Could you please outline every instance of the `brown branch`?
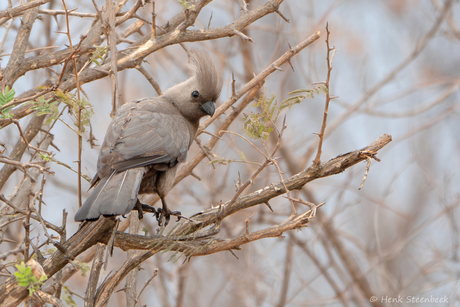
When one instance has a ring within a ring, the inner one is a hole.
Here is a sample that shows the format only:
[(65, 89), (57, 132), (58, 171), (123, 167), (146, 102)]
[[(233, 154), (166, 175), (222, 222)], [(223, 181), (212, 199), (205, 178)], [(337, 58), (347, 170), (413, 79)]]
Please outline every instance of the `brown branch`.
[(147, 71), (147, 70), (140, 65), (139, 66), (135, 68), (146, 78), (155, 90), (156, 91), (158, 96), (162, 95), (162, 93), (161, 89), (159, 85)]
[[(80, 88), (77, 67), (77, 63), (75, 57), (73, 56), (77, 51), (80, 46), (83, 42), (86, 37), (82, 36), (76, 50), (73, 49), (72, 41), (70, 32), (69, 17), (67, 8), (65, 0), (62, 0), (65, 12), (66, 22), (66, 34), (68, 38), (71, 51), (71, 57), (73, 64), (75, 78), (77, 91), (78, 104), (81, 100), (80, 93)], [(77, 144), (77, 153), (78, 157), (77, 164), (77, 173), (78, 177), (77, 181), (78, 187), (78, 204), (80, 208), (82, 206), (81, 183), (81, 165), (82, 143), (82, 134), (81, 111), (82, 111), (80, 106), (78, 106), (78, 112), (77, 119), (78, 123)], [(63, 67), (61, 75), (59, 79), (58, 84), (61, 82), (63, 75), (66, 70), (67, 61)]]
[[(309, 182), (321, 178), (337, 174), (358, 163), (366, 160), (370, 153), (374, 155), (391, 141), (391, 135), (383, 135), (365, 148), (341, 155), (335, 158), (321, 164), (319, 169), (312, 166), (302, 172), (287, 179), (283, 182), (273, 183), (266, 187), (245, 196), (241, 196), (234, 202), (228, 201), (217, 208), (212, 208), (191, 217), (189, 221), (185, 222), (171, 233), (175, 236), (181, 237), (213, 224), (219, 223), (222, 219), (239, 211), (260, 204), (264, 204), (273, 198), (285, 193), (284, 185), (290, 190), (300, 189)], [(160, 239), (157, 237), (133, 236), (117, 232), (115, 245), (123, 250), (136, 249), (149, 249), (157, 245)], [(223, 243), (221, 242), (214, 246), (208, 246), (195, 255), (206, 255), (205, 250), (215, 252), (225, 250)], [(316, 209), (312, 208), (307, 215), (303, 214), (292, 219), (288, 219), (283, 225), (285, 225), (303, 218), (311, 218)], [(239, 245), (240, 239), (233, 239), (233, 241), (227, 241), (227, 250), (235, 247)], [(297, 224), (289, 224), (293, 227), (301, 227)], [(277, 233), (278, 230), (271, 230), (270, 234)], [(187, 247), (182, 246), (177, 249)]]
[(43, 303), (48, 303), (56, 307), (65, 307), (66, 305), (60, 300), (42, 291), (39, 290), (34, 292), (34, 296), (38, 297)]
[(126, 276), (126, 275), (140, 264), (158, 252), (154, 250), (152, 250), (142, 253), (138, 253), (137, 256), (131, 258), (125, 261), (125, 262), (114, 274), (107, 278), (104, 282), (99, 288), (96, 295), (95, 306), (106, 306), (108, 303), (108, 301), (116, 287)]
[[(27, 141), (29, 144), (38, 133), (40, 127), (41, 127), (46, 116), (36, 116), (32, 117), (24, 132)], [(9, 157), (9, 160), (20, 161), (27, 147), (27, 145), (22, 138), (19, 138), (14, 147)], [(12, 165), (6, 164), (8, 165), (4, 165), (0, 172), (0, 189), (2, 188), (16, 169), (16, 167)]]
[(441, 13), (434, 23), (430, 30), (425, 35), (406, 58), (380, 81), (369, 90), (356, 102), (351, 106), (338, 118), (329, 126), (328, 134), (331, 133), (339, 126), (350, 116), (355, 113), (358, 109), (388, 83), (393, 81), (396, 75), (408, 66), (424, 49), (435, 35), (446, 17), (452, 6), (453, 0), (447, 0)]
[(25, 11), (29, 10), (36, 7), (47, 3), (51, 1), (52, 0), (38, 0), (34, 1), (28, 2), (18, 6), (1, 11), (0, 12), (0, 18), (5, 17), (10, 17), (8, 18), (14, 17), (20, 15)]
[[(134, 269), (126, 276), (126, 283), (124, 288), (126, 300), (126, 306), (134, 306), (135, 304), (137, 293), (136, 288), (137, 290), (137, 281), (138, 269)], [(140, 222), (137, 214), (131, 214), (129, 218), (130, 220), (129, 233), (137, 235), (140, 229)], [(130, 259), (139, 253), (135, 250), (131, 250), (127, 252), (127, 259)]]
[(0, 111), (13, 106), (16, 106), (25, 102), (31, 101), (36, 99), (52, 91), (50, 90), (52, 89), (46, 89), (42, 91), (41, 91), (38, 93), (28, 97), (19, 99), (17, 98), (16, 98), (12, 101), (11, 102), (6, 104), (1, 107), (0, 106)]
[[(299, 229), (306, 226), (313, 216), (311, 209), (303, 214), (299, 215), (292, 219), (291, 218), (280, 224), (261, 230), (253, 232), (248, 231), (236, 238), (224, 240), (212, 237), (206, 236), (202, 238), (195, 238), (194, 236), (186, 237), (176, 236), (177, 231), (173, 231), (172, 235), (165, 237), (158, 237), (133, 235), (117, 232), (115, 245), (125, 251), (132, 249), (148, 250), (148, 258), (159, 251), (165, 249), (182, 252), (187, 258), (197, 256), (203, 256), (234, 249), (240, 250), (242, 245), (265, 238), (276, 237), (280, 237), (284, 232), (295, 229)], [(184, 223), (178, 227), (179, 231), (189, 226)], [(188, 230), (194, 231), (189, 228)]]
[[(334, 56), (335, 51), (335, 47), (331, 48), (330, 49), (329, 40), (330, 33), (328, 28), (328, 24), (326, 24), (326, 38), (327, 54), (326, 58), (327, 64), (327, 75), (326, 80), (324, 84), (327, 90), (326, 94), (326, 98), (321, 129), (320, 133), (318, 134), (319, 138), (318, 148), (317, 150), (317, 154), (313, 162), (313, 166), (319, 166), (322, 152), (322, 146), (324, 139), (324, 137), (327, 121), (328, 112), (330, 100), (332, 99), (330, 95), (330, 79), (332, 68), (332, 63)], [(332, 56), (331, 54), (332, 51)]]
[(155, 3), (153, 0), (152, 5), (152, 17), (151, 34), (151, 39), (155, 40), (156, 38), (156, 16), (157, 16), (155, 12)]
[(137, 296), (136, 302), (134, 306), (138, 303), (140, 297), (146, 288), (150, 283), (158, 274), (158, 270), (159, 269), (155, 268), (153, 273), (151, 277), (148, 281), (146, 281), (143, 287), (139, 293), (138, 298)]
[(62, 15), (66, 15), (66, 14), (70, 16), (80, 17), (82, 18), (84, 17), (95, 18), (97, 17), (97, 14), (91, 13), (86, 13), (71, 11), (59, 10), (41, 9), (43, 10), (39, 10), (39, 14), (49, 15), (53, 16)]
[(337, 297), (343, 305), (343, 306), (348, 307), (349, 305), (343, 291), (341, 291), (334, 279), (328, 271), (328, 267), (324, 266), (320, 261), (310, 250), (308, 246), (307, 242), (303, 242), (296, 237), (296, 235), (292, 235), (291, 237), (297, 246), (304, 251), (313, 262), (318, 268), (320, 272), (322, 277), (324, 277), (334, 291)]
[[(368, 146), (358, 150), (345, 154), (339, 156), (326, 162), (321, 163), (319, 168), (311, 167), (283, 181), (288, 190), (292, 190), (301, 189), (304, 185), (313, 180), (337, 174), (342, 172), (346, 169), (362, 161), (366, 161), (369, 154), (376, 154), (382, 148), (388, 144), (392, 139), (390, 135), (384, 134)], [(229, 201), (222, 205), (221, 219), (243, 209), (267, 202), (271, 199), (286, 192), (283, 184), (278, 182), (245, 196), (241, 196), (234, 202), (232, 206), (228, 206)], [(216, 222), (219, 208), (213, 208), (191, 218), (191, 222), (187, 222), (176, 232), (185, 231), (187, 233), (191, 233), (199, 227), (205, 227)]]
[(279, 302), (277, 305), (278, 307), (282, 307), (286, 305), (288, 289), (289, 289), (289, 282), (291, 274), (292, 269), (292, 265), (293, 251), (294, 243), (292, 235), (291, 235), (287, 244), (286, 251), (286, 259), (284, 265), (285, 265), (284, 270), (283, 281), (282, 286), (279, 297)]
[[(244, 95), (249, 92), (248, 97), (254, 97), (258, 90), (255, 92), (255, 87), (260, 87), (262, 82), (272, 73), (276, 71), (275, 66), (279, 67), (280, 66), (288, 61), (302, 50), (320, 38), (320, 32), (317, 32), (288, 51), (284, 54), (255, 77), (242, 88), (219, 107), (215, 110), (215, 115), (211, 118), (206, 119), (200, 126), (198, 130), (197, 135), (201, 134), (216, 118), (218, 118)], [(175, 185), (190, 174), (193, 170), (205, 157), (204, 153), (200, 152), (189, 162), (184, 165), (176, 176), (174, 185)], [(245, 105), (241, 104), (237, 107), (233, 109), (232, 113), (227, 117), (222, 125), (218, 129), (218, 131), (227, 130), (230, 125), (233, 121), (252, 100), (252, 99), (245, 99)], [(211, 138), (205, 146), (211, 150), (217, 142), (218, 138)], [(149, 204), (152, 205), (160, 199), (156, 196), (151, 200)], [(222, 136), (221, 131), (217, 135), (218, 137)]]
[[(108, 24), (106, 24), (108, 32), (108, 37), (110, 52), (110, 79), (111, 83), (112, 103), (112, 107), (111, 116), (114, 117), (120, 107), (119, 95), (118, 72), (117, 62), (118, 52), (116, 45), (117, 37), (115, 26), (115, 9), (113, 6), (113, 0), (106, 0), (106, 13), (108, 16)], [(136, 6), (140, 5), (141, 0), (138, 0), (135, 5), (132, 9), (136, 8), (137, 11)]]
[(99, 279), (100, 272), (104, 263), (103, 259), (105, 247), (103, 244), (99, 243), (96, 246), (96, 253), (93, 262), (85, 294), (85, 307), (93, 307), (95, 302), (95, 296)]
[[(34, 23), (38, 13), (38, 5), (33, 5), (24, 15), (20, 27), (17, 34), (15, 42), (13, 48), (14, 52), (10, 58), (6, 68), (3, 72), (3, 82), (5, 86), (13, 87), (13, 85), (17, 79), (15, 72), (22, 64), (22, 60), (23, 60), (25, 56), (25, 52), (28, 46), (30, 34)], [(49, 1), (43, 2), (45, 3)]]
[(261, 82), (267, 78), (271, 74), (277, 70), (276, 68), (281, 66), (288, 61), (294, 56), (317, 40), (318, 40), (320, 36), (320, 32), (318, 31), (297, 45), (286, 52), (251, 80), (237, 92), (224, 102), (220, 107), (216, 109), (215, 114), (212, 118), (206, 119), (200, 126), (197, 134), (199, 134), (211, 124), (215, 119), (220, 117), (225, 111), (257, 84)]
[[(9, 201), (6, 198), (3, 194), (0, 194), (0, 200), (2, 201), (14, 210), (14, 213), (20, 213), (24, 215), (28, 214), (27, 213), (27, 211), (23, 209), (19, 208), (15, 206)], [(43, 221), (47, 228), (49, 228), (55, 231), (61, 235), (62, 235), (62, 231), (60, 227), (55, 226), (55, 225), (50, 223), (46, 221)], [(35, 215), (31, 215), (30, 217), (35, 220), (40, 222), (40, 218), (39, 217)]]
[[(168, 246), (169, 249), (189, 253), (187, 257), (205, 255), (231, 249), (239, 249), (241, 245), (263, 238), (281, 236), (285, 231), (303, 227), (308, 223), (312, 216), (311, 210), (283, 223), (266, 229), (243, 235), (233, 239), (204, 241), (197, 240), (193, 242), (181, 241), (173, 241), (174, 246)], [(50, 277), (60, 270), (72, 259), (90, 247), (99, 242), (104, 243), (108, 242), (111, 232), (116, 223), (114, 217), (107, 218), (101, 217), (98, 221), (83, 223), (82, 228), (64, 244), (66, 254), (57, 251), (45, 261), (43, 267), (46, 274)], [(285, 193), (283, 184), (279, 182), (245, 196), (239, 197), (230, 208), (224, 204), (220, 208), (213, 208), (192, 217), (190, 221), (186, 221), (172, 233), (175, 237), (189, 234), (219, 221), (225, 217), (241, 210), (266, 202), (270, 199)], [(284, 181), (288, 190), (299, 189), (312, 180), (340, 173), (346, 169), (362, 161), (366, 160), (369, 153), (375, 154), (392, 140), (390, 135), (383, 135), (365, 148), (341, 155), (321, 164), (319, 169), (310, 168)], [(131, 270), (157, 252), (156, 250), (152, 249), (129, 260), (110, 278), (99, 289), (96, 300), (96, 305), (105, 304), (113, 289), (126, 275)], [(114, 245), (124, 250), (133, 249), (148, 249), (158, 244), (158, 239), (164, 242), (165, 238), (155, 238), (128, 234), (117, 232)], [(17, 304), (27, 297), (28, 290), (17, 285), (16, 278), (12, 277), (0, 286), (0, 304)], [(197, 249), (197, 244), (204, 244)]]
[(44, 162), (18, 162), (18, 161), (0, 157), (0, 163), (3, 163), (16, 168), (21, 168), (24, 172), (29, 168), (36, 168), (43, 172), (44, 171), (48, 171), (49, 173), (49, 170), (38, 163), (46, 163)]
[[(148, 40), (145, 42), (141, 39), (137, 48), (127, 55), (117, 60), (117, 70), (120, 71), (127, 69), (134, 68), (141, 64), (144, 58), (150, 54), (169, 45), (178, 44), (185, 42), (193, 42), (234, 36), (233, 28), (240, 31), (250, 24), (263, 17), (276, 11), (284, 0), (271, 0), (264, 5), (242, 16), (229, 25), (213, 29), (201, 30), (181, 31), (179, 29), (169, 32), (171, 25), (181, 21), (189, 23), (193, 20), (186, 20), (185, 15), (178, 14), (170, 20), (169, 25), (165, 30), (165, 34), (158, 36), (156, 40)], [(79, 81), (80, 85), (106, 77), (110, 69), (111, 63), (106, 63), (97, 70), (93, 69), (86, 69), (79, 74)], [(304, 42), (305, 46), (299, 45), (292, 49), (286, 57), (289, 59), (295, 54), (319, 38), (319, 31)], [(33, 112), (28, 106), (22, 106), (12, 111), (13, 118), (18, 119), (23, 117)], [(65, 92), (69, 91), (77, 87), (75, 78), (70, 78), (59, 86), (59, 89)], [(242, 89), (240, 98), (251, 88), (263, 78), (251, 81)], [(190, 15), (195, 18), (200, 8), (210, 1), (207, 0), (195, 5), (197, 12)], [(269, 75), (285, 61), (282, 61), (276, 65), (269, 72), (265, 71), (263, 73)], [(21, 75), (30, 70), (22, 66), (16, 74)], [(0, 120), (0, 127), (4, 127), (12, 123), (7, 120)], [(94, 39), (99, 33), (87, 34)], [(81, 50), (85, 50), (87, 38), (83, 44)], [(100, 25), (98, 20), (93, 26), (93, 29)], [(236, 102), (236, 98), (230, 105)], [(49, 64), (49, 60), (45, 63)]]
[[(112, 22), (109, 16), (109, 23), (111, 28), (113, 25), (113, 29), (115, 29), (115, 26), (118, 26), (133, 17), (144, 2), (146, 0), (137, 0), (135, 4), (130, 8), (128, 12), (127, 12), (115, 22), (115, 15), (113, 15), (114, 19), (112, 25)], [(113, 10), (111, 7), (110, 3), (106, 3), (107, 9), (109, 13)]]
[[(45, 261), (43, 268), (45, 273), (49, 278), (55, 274), (60, 270), (72, 259), (90, 247), (96, 244), (101, 237), (106, 233), (110, 233), (110, 231), (115, 225), (115, 217), (107, 218), (101, 217), (98, 221), (91, 223), (85, 223), (76, 234), (69, 239), (64, 245), (64, 247), (67, 251), (67, 256), (58, 251), (57, 251)], [(28, 296), (28, 291), (26, 288), (18, 286), (16, 277), (9, 277), (4, 283), (0, 285), (0, 306), (15, 306), (17, 305)]]
[(30, 144), (27, 139), (20, 125), (19, 121), (13, 119), (12, 121), (17, 127), (23, 140), (26, 144), (27, 147), (32, 149), (38, 152), (43, 152), (49, 155), (51, 155), (51, 153), (47, 151), (36, 147), (31, 145)]

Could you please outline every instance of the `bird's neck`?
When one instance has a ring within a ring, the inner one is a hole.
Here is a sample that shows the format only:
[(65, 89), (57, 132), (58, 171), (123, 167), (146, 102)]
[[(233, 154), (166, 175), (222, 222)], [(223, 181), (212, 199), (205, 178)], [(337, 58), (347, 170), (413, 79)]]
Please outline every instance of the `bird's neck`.
[(189, 148), (191, 144), (195, 138), (197, 130), (198, 130), (199, 125), (199, 121), (193, 122), (191, 122), (187, 120), (188, 127), (190, 135), (190, 138), (191, 142), (189, 146)]

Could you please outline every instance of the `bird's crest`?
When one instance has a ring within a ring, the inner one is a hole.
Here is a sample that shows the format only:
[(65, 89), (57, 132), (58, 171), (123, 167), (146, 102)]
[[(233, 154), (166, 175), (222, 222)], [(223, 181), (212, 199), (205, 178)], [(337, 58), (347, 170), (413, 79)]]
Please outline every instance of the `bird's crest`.
[(222, 86), (222, 82), (216, 71), (216, 69), (209, 55), (206, 51), (192, 49), (189, 53), (189, 65), (192, 73), (196, 78), (199, 84), (203, 84), (206, 85), (206, 92), (202, 94), (210, 100), (215, 100), (219, 97), (221, 90)]

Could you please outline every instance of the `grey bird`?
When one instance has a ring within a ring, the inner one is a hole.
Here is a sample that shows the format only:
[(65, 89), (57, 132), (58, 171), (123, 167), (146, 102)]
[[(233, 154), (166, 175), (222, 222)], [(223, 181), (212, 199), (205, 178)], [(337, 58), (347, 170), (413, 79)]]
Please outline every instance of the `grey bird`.
[[(121, 107), (110, 124), (100, 151), (97, 166), (97, 172), (91, 183), (92, 192), (75, 216), (75, 221), (93, 220), (102, 215), (124, 215), (136, 208), (141, 220), (143, 210), (155, 213), (159, 225), (168, 224), (171, 215), (181, 216), (179, 211), (170, 211), (164, 198), (172, 188), (178, 166), (186, 160), (187, 154), (198, 128), (200, 118), (207, 115), (213, 116), (215, 109), (215, 102), (220, 95), (222, 84), (209, 55), (205, 51), (191, 50), (189, 54), (189, 64), (192, 76), (187, 80), (170, 88), (159, 97), (142, 99), (127, 103)], [(158, 193), (163, 206), (157, 210), (141, 203), (138, 199), (138, 194), (151, 194)]]

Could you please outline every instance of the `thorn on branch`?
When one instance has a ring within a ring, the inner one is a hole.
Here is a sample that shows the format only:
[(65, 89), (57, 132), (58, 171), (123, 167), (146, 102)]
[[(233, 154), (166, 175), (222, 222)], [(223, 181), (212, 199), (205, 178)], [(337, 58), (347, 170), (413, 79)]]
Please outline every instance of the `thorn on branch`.
[(241, 178), (239, 170), (238, 173), (238, 179), (235, 183), (235, 191), (238, 192), (241, 188), (243, 184)]
[(243, 40), (251, 42), (252, 43), (256, 43), (252, 40), (253, 39), (249, 37), (240, 31), (234, 28), (232, 28), (232, 31), (237, 35), (243, 39)]
[(245, 220), (246, 228), (245, 237), (248, 237), (250, 233), (249, 230), (249, 224), (250, 218)]
[(155, 3), (156, 2), (152, 1), (152, 22), (151, 33), (151, 37), (152, 39), (156, 39), (156, 22), (155, 20), (157, 15), (155, 13)]
[(366, 152), (362, 152), (362, 154), (366, 155), (367, 163), (367, 164), (364, 176), (363, 177), (362, 182), (359, 188), (359, 190), (361, 190), (368, 175), (368, 174), (370, 167), (372, 158), (379, 162), (382, 161), (376, 157), (375, 154), (367, 151)]
[(201, 178), (193, 172), (192, 171), (190, 175), (195, 178), (199, 181), (201, 181)]
[(244, 13), (248, 13), (249, 12), (248, 7), (249, 3), (244, 0), (242, 0), (243, 4), (242, 3), (241, 9), (242, 9)]
[(266, 202), (265, 203), (265, 204), (271, 211), (272, 212), (274, 213), (274, 211), (268, 201)]
[(293, 71), (294, 72), (295, 72), (294, 68), (290, 60), (287, 61)]
[[(201, 143), (201, 142), (198, 138), (197, 136), (195, 139), (195, 141), (205, 155), (209, 160), (210, 162), (214, 159), (211, 159), (209, 151), (210, 151), (209, 149), (204, 147)], [(211, 164), (213, 168), (214, 170), (215, 168), (215, 167), (213, 163)]]
[(290, 23), (290, 21), (291, 20), (287, 19), (278, 9), (274, 11), (285, 21), (285, 22)]
[(230, 249), (229, 250), (229, 251), (235, 258), (239, 260), (239, 259), (234, 252)]
[(236, 94), (235, 87), (235, 82), (236, 82), (234, 78), (234, 74), (232, 71), (232, 97), (235, 97), (235, 92)]
[(211, 22), (213, 14), (213, 11), (211, 11), (211, 13), (209, 21), (207, 27), (208, 30), (210, 27)]

